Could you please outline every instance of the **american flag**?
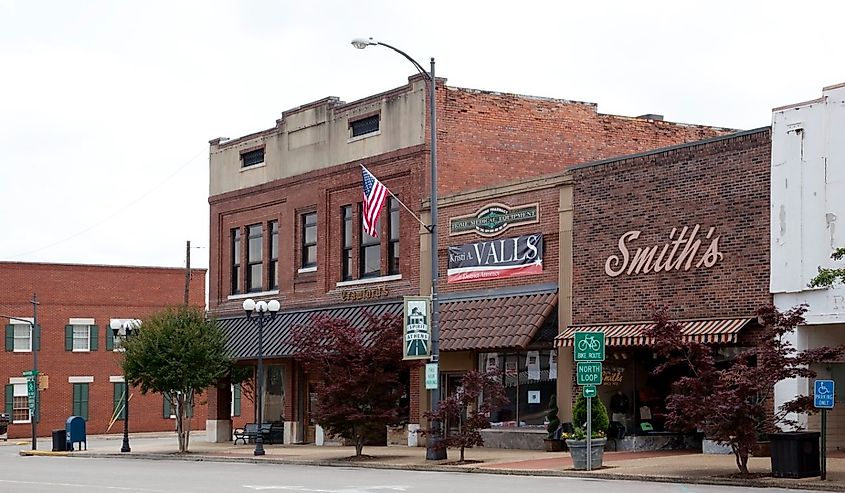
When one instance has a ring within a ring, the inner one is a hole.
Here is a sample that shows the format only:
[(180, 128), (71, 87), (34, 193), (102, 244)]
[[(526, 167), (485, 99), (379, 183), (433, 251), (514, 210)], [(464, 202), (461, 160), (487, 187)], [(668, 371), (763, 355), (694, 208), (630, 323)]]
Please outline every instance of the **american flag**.
[(366, 233), (373, 237), (378, 237), (378, 222), (384, 203), (389, 192), (387, 188), (377, 179), (362, 165), (363, 183), (363, 228)]

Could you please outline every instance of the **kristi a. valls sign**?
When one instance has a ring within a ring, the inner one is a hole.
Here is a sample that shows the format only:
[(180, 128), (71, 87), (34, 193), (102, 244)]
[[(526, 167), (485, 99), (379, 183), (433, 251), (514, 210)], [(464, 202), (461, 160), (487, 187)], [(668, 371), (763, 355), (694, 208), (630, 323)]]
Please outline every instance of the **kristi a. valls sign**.
[(543, 273), (543, 234), (532, 234), (517, 237), (507, 238), (453, 246), (448, 247), (449, 255), (447, 275), (447, 283), (469, 282)]

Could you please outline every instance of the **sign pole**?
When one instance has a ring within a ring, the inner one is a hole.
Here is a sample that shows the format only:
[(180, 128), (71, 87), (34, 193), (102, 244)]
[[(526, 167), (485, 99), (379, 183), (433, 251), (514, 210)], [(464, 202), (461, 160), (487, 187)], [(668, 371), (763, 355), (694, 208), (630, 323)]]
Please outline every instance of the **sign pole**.
[(591, 451), (592, 429), (592, 397), (586, 397), (587, 405), (587, 429), (586, 433), (587, 447), (587, 461), (586, 463), (587, 471), (592, 471), (592, 455)]
[(821, 461), (820, 468), (821, 476), (821, 480), (826, 480), (826, 443), (827, 421), (827, 409), (821, 409), (821, 448), (820, 453)]

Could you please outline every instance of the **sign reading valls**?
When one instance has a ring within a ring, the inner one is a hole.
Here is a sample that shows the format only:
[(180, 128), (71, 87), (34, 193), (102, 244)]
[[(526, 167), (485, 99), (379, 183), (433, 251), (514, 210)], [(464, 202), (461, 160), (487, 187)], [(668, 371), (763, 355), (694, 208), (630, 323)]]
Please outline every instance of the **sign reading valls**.
[(449, 246), (449, 255), (447, 275), (447, 283), (469, 282), (543, 273), (543, 234), (532, 234), (517, 237), (507, 238), (453, 246)]

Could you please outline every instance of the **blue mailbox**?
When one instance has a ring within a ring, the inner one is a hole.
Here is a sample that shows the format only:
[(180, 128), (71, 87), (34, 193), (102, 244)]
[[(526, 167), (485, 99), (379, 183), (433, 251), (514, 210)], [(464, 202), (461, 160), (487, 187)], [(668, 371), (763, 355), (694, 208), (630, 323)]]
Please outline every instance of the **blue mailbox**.
[(79, 443), (79, 450), (82, 450), (82, 444), (85, 443), (85, 450), (87, 450), (86, 426), (85, 421), (81, 416), (70, 416), (66, 422), (66, 439), (68, 450), (73, 450), (74, 443)]

